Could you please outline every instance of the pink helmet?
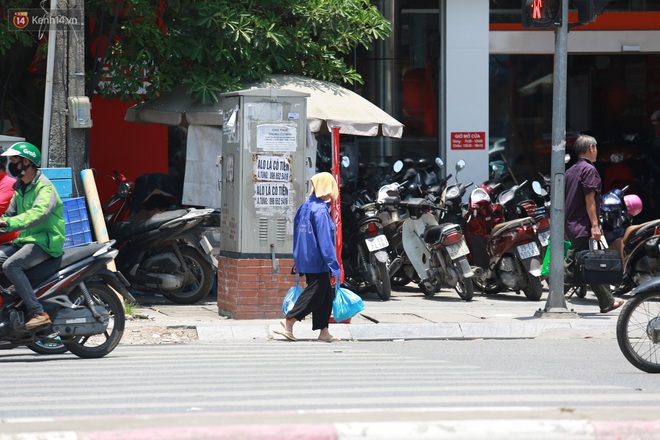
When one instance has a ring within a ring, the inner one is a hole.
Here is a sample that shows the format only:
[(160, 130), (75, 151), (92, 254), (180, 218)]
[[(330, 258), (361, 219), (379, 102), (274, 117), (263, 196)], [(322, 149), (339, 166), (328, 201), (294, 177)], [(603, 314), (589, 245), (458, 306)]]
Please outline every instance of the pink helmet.
[(624, 201), (627, 210), (630, 215), (635, 216), (642, 211), (643, 205), (641, 199), (637, 195), (632, 194), (624, 196)]

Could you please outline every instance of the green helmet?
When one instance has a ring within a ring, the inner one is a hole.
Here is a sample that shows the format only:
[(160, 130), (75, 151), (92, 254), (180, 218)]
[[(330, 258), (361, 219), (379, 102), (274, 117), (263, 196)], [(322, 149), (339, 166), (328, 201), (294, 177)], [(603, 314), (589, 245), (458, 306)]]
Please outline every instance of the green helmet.
[(9, 149), (2, 153), (2, 156), (19, 156), (27, 159), (33, 162), (36, 167), (40, 166), (41, 160), (41, 154), (38, 148), (32, 144), (28, 142), (18, 142), (9, 147)]

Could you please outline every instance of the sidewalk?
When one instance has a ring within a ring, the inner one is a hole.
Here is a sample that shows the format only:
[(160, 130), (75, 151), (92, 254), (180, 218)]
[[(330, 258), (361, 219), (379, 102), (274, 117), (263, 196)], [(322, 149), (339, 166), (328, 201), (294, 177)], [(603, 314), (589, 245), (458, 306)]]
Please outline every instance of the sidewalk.
[[(572, 313), (538, 317), (534, 315), (545, 308), (548, 293), (547, 288), (541, 301), (533, 302), (512, 292), (492, 296), (476, 295), (471, 302), (462, 301), (454, 291), (444, 290), (427, 299), (414, 285), (394, 291), (389, 302), (380, 301), (374, 293), (364, 296), (365, 309), (348, 324), (331, 324), (331, 333), (345, 340), (366, 341), (408, 339), (496, 339), (519, 338), (615, 338), (616, 323), (620, 309), (601, 315), (595, 296), (590, 291), (584, 299), (574, 297), (567, 300), (567, 310)], [(210, 297), (194, 305), (176, 305), (159, 296), (137, 296), (140, 305), (135, 311), (137, 318), (128, 320), (123, 343), (179, 343), (192, 341), (249, 340), (283, 339), (281, 335), (275, 334), (272, 330), (279, 327), (278, 319), (262, 320), (234, 320), (218, 315), (214, 297)], [(295, 325), (294, 334), (299, 340), (316, 339), (318, 332), (311, 331), (311, 318)]]

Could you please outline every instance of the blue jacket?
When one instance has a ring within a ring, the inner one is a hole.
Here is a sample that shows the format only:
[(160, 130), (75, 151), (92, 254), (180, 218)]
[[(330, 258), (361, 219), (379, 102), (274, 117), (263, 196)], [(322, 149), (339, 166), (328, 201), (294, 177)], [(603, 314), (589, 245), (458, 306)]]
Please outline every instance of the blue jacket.
[(341, 276), (341, 270), (337, 259), (335, 247), (335, 225), (331, 218), (328, 205), (321, 199), (313, 195), (297, 209), (294, 221), (293, 253), (294, 261), (298, 273), (323, 273), (332, 272), (333, 279)]

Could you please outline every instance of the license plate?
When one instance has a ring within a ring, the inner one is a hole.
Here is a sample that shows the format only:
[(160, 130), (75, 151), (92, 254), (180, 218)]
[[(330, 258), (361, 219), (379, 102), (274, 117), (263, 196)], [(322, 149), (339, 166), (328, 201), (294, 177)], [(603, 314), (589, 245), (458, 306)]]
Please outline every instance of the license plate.
[(446, 248), (451, 259), (453, 260), (466, 255), (469, 254), (469, 250), (464, 240), (459, 241), (461, 242), (452, 245), (448, 245)]
[(539, 233), (539, 239), (541, 246), (545, 247), (548, 245), (550, 236), (550, 231), (544, 231)]
[(522, 259), (525, 259), (540, 255), (540, 252), (536, 242), (532, 242), (517, 246), (518, 253)]
[(378, 236), (366, 239), (365, 241), (369, 251), (372, 252), (388, 247), (389, 245), (387, 238), (383, 235), (378, 235)]

